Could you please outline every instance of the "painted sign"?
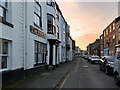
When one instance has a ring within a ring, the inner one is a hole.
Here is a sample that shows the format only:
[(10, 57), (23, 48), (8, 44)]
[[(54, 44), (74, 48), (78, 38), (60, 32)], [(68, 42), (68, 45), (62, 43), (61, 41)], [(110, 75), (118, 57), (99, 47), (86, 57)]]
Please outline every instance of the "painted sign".
[(43, 38), (46, 39), (46, 34), (44, 33), (32, 26), (30, 26), (30, 32), (34, 34)]

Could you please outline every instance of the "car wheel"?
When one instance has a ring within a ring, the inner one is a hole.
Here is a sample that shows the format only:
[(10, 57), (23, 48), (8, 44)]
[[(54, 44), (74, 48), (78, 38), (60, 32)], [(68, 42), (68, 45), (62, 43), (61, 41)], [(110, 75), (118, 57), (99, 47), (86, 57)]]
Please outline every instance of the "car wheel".
[(116, 85), (120, 85), (119, 76), (117, 73), (115, 76), (115, 83)]

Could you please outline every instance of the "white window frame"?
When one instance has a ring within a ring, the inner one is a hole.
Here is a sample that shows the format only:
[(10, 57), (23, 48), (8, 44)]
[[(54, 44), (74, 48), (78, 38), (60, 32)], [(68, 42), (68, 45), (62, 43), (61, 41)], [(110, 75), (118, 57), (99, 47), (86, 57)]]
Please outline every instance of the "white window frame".
[[(6, 71), (10, 69), (10, 42), (6, 40), (3, 40), (9, 43), (8, 44), (8, 54), (0, 54), (0, 73), (2, 71)], [(2, 66), (1, 60), (2, 56), (8, 57), (7, 58), (7, 68), (2, 68), (4, 69), (1, 68)], [(2, 39), (1, 41), (3, 41)]]

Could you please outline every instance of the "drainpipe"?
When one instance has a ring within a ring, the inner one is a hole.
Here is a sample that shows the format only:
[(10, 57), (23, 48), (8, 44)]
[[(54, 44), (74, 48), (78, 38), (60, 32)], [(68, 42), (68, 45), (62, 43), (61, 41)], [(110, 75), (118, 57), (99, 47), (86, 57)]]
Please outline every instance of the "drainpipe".
[(24, 3), (24, 70), (26, 70), (26, 66), (27, 54), (27, 0), (25, 0)]

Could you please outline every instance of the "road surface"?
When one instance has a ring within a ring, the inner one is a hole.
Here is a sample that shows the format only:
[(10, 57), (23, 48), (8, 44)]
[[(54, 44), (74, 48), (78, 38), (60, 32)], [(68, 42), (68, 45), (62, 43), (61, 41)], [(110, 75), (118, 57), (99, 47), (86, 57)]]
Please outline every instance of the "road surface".
[(59, 88), (119, 88), (117, 87), (119, 86), (115, 85), (114, 78), (113, 76), (107, 75), (102, 71), (99, 70), (99, 65), (97, 64), (91, 64), (88, 62), (87, 61), (87, 60), (80, 58), (76, 61), (76, 65), (74, 65), (68, 74), (59, 86)]

